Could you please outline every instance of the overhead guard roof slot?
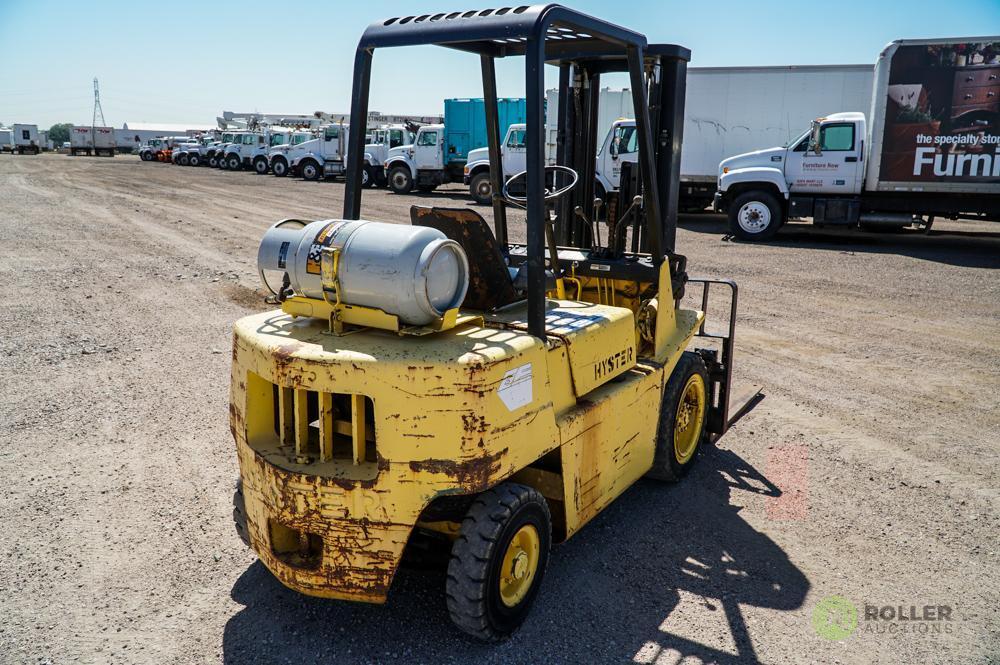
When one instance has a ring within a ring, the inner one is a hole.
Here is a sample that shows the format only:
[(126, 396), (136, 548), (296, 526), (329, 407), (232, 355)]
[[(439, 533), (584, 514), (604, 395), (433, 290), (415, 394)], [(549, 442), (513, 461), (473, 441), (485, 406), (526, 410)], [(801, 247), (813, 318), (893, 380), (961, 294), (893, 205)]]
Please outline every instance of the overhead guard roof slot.
[(606, 51), (609, 44), (646, 48), (646, 39), (642, 35), (562, 6), (554, 5), (522, 6), (428, 15), (397, 17), (374, 23), (367, 28), (359, 43), (359, 48), (368, 49), (414, 45), (436, 44), (474, 53), (499, 57), (524, 55), (527, 41), (536, 38), (548, 40), (547, 57), (573, 57)]

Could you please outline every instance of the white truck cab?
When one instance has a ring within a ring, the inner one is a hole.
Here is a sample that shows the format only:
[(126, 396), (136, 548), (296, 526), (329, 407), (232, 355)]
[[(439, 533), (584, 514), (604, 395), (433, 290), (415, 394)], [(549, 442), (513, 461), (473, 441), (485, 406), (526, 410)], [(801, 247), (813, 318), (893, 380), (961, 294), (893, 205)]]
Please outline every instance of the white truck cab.
[(315, 133), (310, 130), (299, 129), (286, 132), (280, 132), (271, 134), (267, 156), (267, 166), (275, 176), (284, 177), (289, 173), (289, 165), (288, 154), (291, 149), (305, 142), (315, 138)]
[(343, 174), (346, 168), (346, 154), (348, 125), (341, 123), (322, 126), (320, 136), (291, 147), (286, 154), (290, 171), (294, 174), (301, 175), (304, 179), (314, 181)]
[(445, 124), (431, 124), (420, 127), (412, 144), (400, 146), (390, 149), (384, 165), (390, 189), (397, 194), (409, 193), (415, 187), (422, 192), (432, 192), (438, 185), (462, 180), (462, 170), (454, 171), (455, 162), (446, 163), (444, 157)]
[(413, 144), (415, 140), (415, 133), (403, 124), (390, 124), (375, 129), (371, 131), (365, 145), (364, 168), (362, 175), (362, 185), (366, 187), (385, 186), (387, 181), (384, 164), (388, 158), (391, 149)]
[[(866, 117), (861, 112), (842, 112), (814, 120), (809, 129), (784, 146), (750, 152), (725, 159), (719, 164), (719, 183), (715, 207), (729, 211), (731, 233), (744, 240), (764, 240), (773, 236), (789, 217), (806, 216), (798, 200), (809, 201), (811, 209), (814, 195), (822, 195), (824, 213), (829, 199), (845, 198), (842, 205), (857, 208), (859, 201), (856, 197), (861, 194), (865, 171)], [(857, 222), (859, 210), (847, 212), (848, 217)]]
[[(483, 147), (468, 151), (468, 159), (464, 168), (463, 182), (469, 186), (471, 197), (480, 205), (489, 205), (493, 198), (488, 148)], [(506, 180), (526, 169), (526, 154), (525, 143), (526, 123), (516, 123), (510, 125), (501, 145), (502, 179)]]
[(226, 149), (224, 155), (224, 167), (228, 170), (239, 170), (251, 167), (257, 157), (262, 157), (266, 160), (267, 143), (265, 134), (254, 131), (248, 131), (239, 133), (239, 141), (234, 135), (234, 141)]

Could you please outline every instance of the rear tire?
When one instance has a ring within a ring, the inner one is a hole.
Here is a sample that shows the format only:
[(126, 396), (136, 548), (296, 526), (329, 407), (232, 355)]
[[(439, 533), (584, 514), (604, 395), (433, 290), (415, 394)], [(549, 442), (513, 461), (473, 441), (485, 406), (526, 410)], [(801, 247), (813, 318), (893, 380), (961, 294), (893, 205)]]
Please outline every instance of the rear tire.
[(489, 642), (500, 641), (515, 632), (525, 620), (538, 593), (546, 567), (551, 541), (551, 516), (545, 498), (534, 488), (514, 483), (504, 483), (477, 496), (462, 522), (459, 534), (452, 547), (451, 559), (448, 566), (446, 586), (447, 605), (451, 619), (460, 630), (478, 639)]
[(732, 235), (742, 240), (749, 241), (764, 241), (773, 237), (784, 223), (782, 206), (772, 194), (764, 191), (750, 191), (739, 195), (728, 206), (729, 227)]
[(188, 166), (190, 162), (190, 157), (186, 154), (179, 156), (178, 161), (181, 166)]
[(390, 189), (396, 194), (407, 194), (411, 192), (413, 188), (413, 180), (409, 168), (405, 166), (395, 166), (390, 170), (388, 180)]
[(240, 170), (241, 166), (241, 158), (237, 155), (234, 155), (227, 157), (227, 169), (235, 171)]
[(266, 157), (258, 156), (254, 161), (254, 168), (256, 173), (260, 175), (267, 175), (269, 168), (268, 163)]
[(199, 166), (200, 162), (200, 156), (196, 154), (189, 155), (189, 160), (188, 162), (189, 166), (195, 167)]
[(492, 204), (493, 187), (489, 172), (484, 170), (473, 176), (470, 182), (470, 194), (474, 201), (481, 205), (488, 205)]
[(683, 352), (665, 387), (660, 409), (660, 414), (653, 465), (645, 476), (663, 481), (676, 482), (686, 475), (695, 462), (704, 440), (708, 409), (709, 386), (705, 362), (697, 353)]
[(321, 177), (322, 171), (317, 162), (311, 159), (305, 159), (300, 165), (300, 172), (303, 178), (308, 181), (318, 181)]
[(273, 175), (279, 177), (283, 177), (287, 176), (289, 171), (287, 161), (282, 157), (276, 157), (271, 167)]
[(213, 156), (209, 157), (209, 166), (212, 168), (217, 168), (218, 166), (218, 159), (217, 157), (213, 155)]
[(233, 520), (236, 531), (242, 541), (248, 548), (251, 547), (249, 536), (248, 526), (245, 503), (245, 498), (243, 492), (242, 480), (238, 480), (233, 497)]
[(364, 165), (362, 172), (362, 180), (361, 184), (363, 188), (370, 188), (374, 187), (375, 183), (375, 176), (373, 172), (373, 168), (369, 165)]

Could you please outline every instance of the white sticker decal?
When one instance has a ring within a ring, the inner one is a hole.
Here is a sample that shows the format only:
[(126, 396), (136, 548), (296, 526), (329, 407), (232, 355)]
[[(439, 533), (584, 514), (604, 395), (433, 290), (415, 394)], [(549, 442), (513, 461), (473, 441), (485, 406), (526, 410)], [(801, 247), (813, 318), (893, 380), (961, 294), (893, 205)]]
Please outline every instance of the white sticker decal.
[(497, 393), (509, 411), (513, 411), (532, 402), (533, 398), (532, 385), (532, 367), (529, 363), (506, 372), (497, 389)]

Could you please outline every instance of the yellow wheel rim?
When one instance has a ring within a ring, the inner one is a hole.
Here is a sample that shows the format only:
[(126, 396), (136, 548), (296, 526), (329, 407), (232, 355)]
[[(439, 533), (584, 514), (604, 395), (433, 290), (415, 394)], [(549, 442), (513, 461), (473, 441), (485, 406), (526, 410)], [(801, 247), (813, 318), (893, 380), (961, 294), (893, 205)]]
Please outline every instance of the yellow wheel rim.
[(703, 424), (706, 408), (706, 392), (704, 380), (700, 374), (692, 374), (688, 379), (681, 394), (681, 398), (676, 410), (674, 430), (674, 451), (677, 462), (682, 465), (687, 463), (695, 454), (703, 428)]
[(540, 539), (536, 528), (531, 525), (524, 525), (515, 533), (506, 550), (500, 571), (499, 582), (499, 589), (502, 602), (508, 607), (514, 607), (523, 601), (531, 587), (538, 568), (540, 548)]

